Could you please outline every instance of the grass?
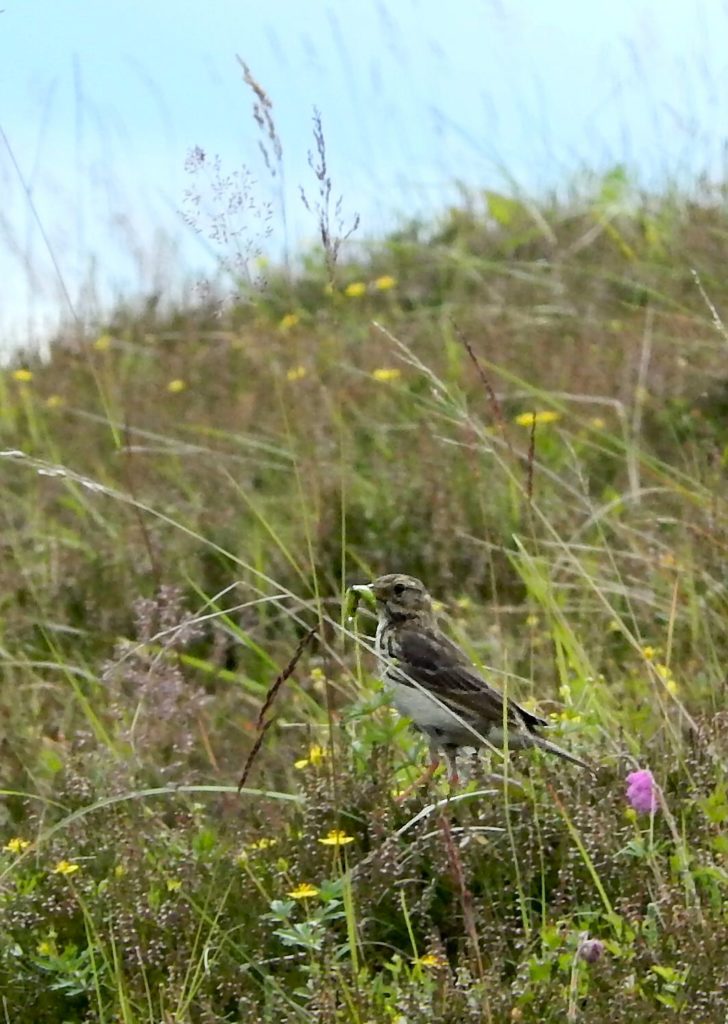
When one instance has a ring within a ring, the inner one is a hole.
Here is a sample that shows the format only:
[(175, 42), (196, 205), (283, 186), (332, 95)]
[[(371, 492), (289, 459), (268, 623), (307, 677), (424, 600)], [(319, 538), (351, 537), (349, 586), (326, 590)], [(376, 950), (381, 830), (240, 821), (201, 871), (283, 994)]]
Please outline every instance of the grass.
[[(119, 310), (97, 337), (71, 332), (55, 341), (46, 362), (25, 353), (0, 376), (3, 557), (0, 561), (1, 745), (0, 1008), (12, 1022), (422, 1021), (723, 1021), (726, 1013), (728, 872), (726, 498), (725, 284), (722, 258), (728, 227), (723, 197), (635, 197), (617, 171), (567, 203), (531, 204), (500, 196), (471, 197), (433, 226), (413, 225), (347, 262), (312, 252), (296, 280), (272, 274), (265, 290), (219, 317), (212, 308)], [(342, 601), (349, 583), (395, 569), (421, 576), (442, 606), (443, 623), (497, 685), (553, 717), (559, 742), (599, 762), (595, 779), (534, 752), (472, 765), (463, 790), (448, 801), (445, 779), (397, 800), (423, 767), (424, 744), (390, 709), (374, 677), (367, 615), (348, 623)], [(271, 687), (310, 628), (316, 635), (266, 711), (268, 726), (241, 793), (236, 788)], [(626, 774), (649, 767), (660, 789), (657, 810), (640, 815), (625, 800)]]

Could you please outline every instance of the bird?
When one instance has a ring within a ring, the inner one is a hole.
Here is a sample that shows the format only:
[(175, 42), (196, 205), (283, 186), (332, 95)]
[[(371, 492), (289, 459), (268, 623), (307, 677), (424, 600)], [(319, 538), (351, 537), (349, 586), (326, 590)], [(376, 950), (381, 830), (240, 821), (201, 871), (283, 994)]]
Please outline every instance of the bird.
[(368, 584), (354, 585), (351, 589), (374, 600), (378, 617), (375, 641), (375, 650), (381, 679), (390, 690), (395, 708), (429, 738), (431, 763), (429, 775), (437, 768), (441, 750), (447, 763), (449, 782), (457, 784), (457, 755), (459, 748), (489, 745), (511, 749), (538, 748), (591, 771), (591, 765), (539, 734), (550, 723), (505, 696), (485, 681), (462, 650), (439, 629), (430, 596), (422, 581), (406, 574), (390, 573), (379, 577)]

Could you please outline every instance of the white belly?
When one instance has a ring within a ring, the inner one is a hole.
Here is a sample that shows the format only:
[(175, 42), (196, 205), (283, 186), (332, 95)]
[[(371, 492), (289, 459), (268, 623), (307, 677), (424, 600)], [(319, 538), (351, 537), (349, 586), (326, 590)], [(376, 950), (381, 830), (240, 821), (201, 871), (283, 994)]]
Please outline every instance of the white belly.
[[(388, 683), (396, 710), (401, 714), (410, 718), (417, 727), (430, 735), (440, 736), (444, 741), (466, 747), (478, 747), (486, 743), (499, 748), (506, 746), (503, 728), (483, 721), (471, 721), (469, 728), (467, 721), (455, 716), (425, 693), (415, 688), (401, 684)], [(534, 745), (532, 737), (516, 729), (509, 729), (507, 735), (507, 744), (510, 749), (517, 749)]]
[(412, 686), (396, 683), (388, 683), (393, 699), (394, 706), (399, 713), (412, 719), (415, 724), (424, 729), (439, 729), (448, 731), (458, 727), (457, 719), (444, 707), (431, 698), (428, 694)]

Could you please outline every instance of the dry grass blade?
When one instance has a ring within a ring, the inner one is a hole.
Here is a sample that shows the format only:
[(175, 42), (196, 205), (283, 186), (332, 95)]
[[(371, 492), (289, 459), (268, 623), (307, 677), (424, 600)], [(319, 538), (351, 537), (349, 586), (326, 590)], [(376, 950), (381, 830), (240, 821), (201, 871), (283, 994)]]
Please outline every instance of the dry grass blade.
[(469, 340), (455, 322), (450, 320), (456, 336), (463, 346), (474, 366), (491, 402), (495, 419), (505, 438), (506, 435), (506, 422), (503, 413), (502, 407), (491, 382), (481, 364)]
[(346, 227), (343, 219), (342, 208), (343, 200), (340, 195), (333, 205), (333, 219), (332, 215), (332, 182), (327, 163), (326, 145), (321, 116), (319, 109), (314, 109), (313, 118), (313, 130), (316, 152), (309, 151), (308, 162), (318, 183), (318, 200), (310, 203), (304, 188), (299, 185), (301, 199), (307, 211), (317, 216), (320, 236), (330, 280), (332, 281), (341, 246), (355, 233), (359, 226), (360, 218), (358, 213), (354, 214), (350, 225)]
[(274, 177), (280, 168), (283, 152), (282, 143), (276, 128), (272, 113), (273, 107), (272, 101), (265, 90), (254, 77), (248, 65), (241, 57), (237, 56), (237, 61), (243, 71), (244, 82), (251, 90), (255, 98), (253, 106), (253, 117), (272, 149), (275, 162), (271, 158), (268, 148), (264, 142), (259, 142), (259, 147), (269, 171)]
[(305, 648), (317, 631), (313, 627), (301, 638), (291, 659), (275, 680), (266, 694), (256, 724), (257, 736), (246, 761), (238, 786), (238, 793), (244, 787), (254, 762), (260, 750), (266, 732), (272, 723), (272, 719), (266, 720), (266, 714), (272, 706), (283, 684), (292, 675), (299, 660)]
[(245, 785), (253, 764), (260, 750), (265, 735), (273, 720), (271, 719), (262, 724), (259, 728), (255, 741), (246, 761), (245, 765), (238, 784), (237, 790), (240, 794)]
[[(440, 816), (439, 822), (442, 832), (445, 847), (453, 878), (457, 886), (463, 917), (464, 925), (471, 945), (474, 962), (481, 980), (485, 977), (484, 964), (480, 948), (480, 943), (477, 930), (472, 894), (466, 883), (464, 870), (459, 851), (453, 839), (450, 823), (445, 809)], [(485, 996), (486, 1001), (483, 1007), (485, 1020), (490, 1021), (491, 1017), (489, 1005)]]

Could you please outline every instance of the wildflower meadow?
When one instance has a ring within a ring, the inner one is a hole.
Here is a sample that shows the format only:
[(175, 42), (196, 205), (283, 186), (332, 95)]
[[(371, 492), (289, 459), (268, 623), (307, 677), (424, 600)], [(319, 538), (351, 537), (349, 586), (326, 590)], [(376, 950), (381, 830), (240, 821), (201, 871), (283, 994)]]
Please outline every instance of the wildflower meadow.
[[(484, 192), (426, 224), (410, 224), (379, 240), (313, 248), (295, 270), (254, 262), (225, 300), (120, 305), (92, 329), (61, 330), (44, 356), (21, 350), (0, 373), (0, 469), (2, 476), (0, 766), (0, 1017), (14, 1024), (304, 1022), (373, 1024), (724, 1021), (728, 1012), (728, 713), (726, 709), (728, 493), (726, 195), (717, 189), (647, 196), (620, 169), (579, 182), (570, 197), (532, 203)], [(440, 622), (492, 684), (549, 720), (555, 741), (595, 765), (591, 773), (533, 750), (464, 758), (458, 788), (441, 772), (419, 787), (428, 745), (392, 708), (375, 675), (372, 614), (346, 608), (348, 586), (394, 570), (420, 576), (436, 599)]]

